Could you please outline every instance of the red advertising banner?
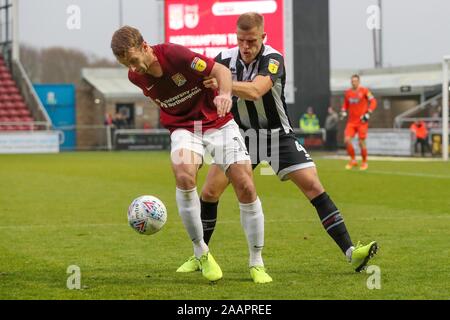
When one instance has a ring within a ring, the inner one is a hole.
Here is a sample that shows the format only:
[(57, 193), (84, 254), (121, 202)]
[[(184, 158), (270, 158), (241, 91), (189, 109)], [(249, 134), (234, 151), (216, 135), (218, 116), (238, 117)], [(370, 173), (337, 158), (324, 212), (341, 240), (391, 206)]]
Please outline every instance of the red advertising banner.
[(230, 1), (204, 0), (199, 1), (191, 0), (165, 0), (165, 41), (182, 45), (187, 47), (194, 51), (213, 58), (224, 49), (237, 46), (236, 29), (236, 24), (238, 16), (243, 13), (251, 11), (257, 12), (263, 15), (265, 20), (265, 30), (267, 34), (266, 41), (277, 50), (284, 54), (284, 47), (283, 0), (270, 0)]

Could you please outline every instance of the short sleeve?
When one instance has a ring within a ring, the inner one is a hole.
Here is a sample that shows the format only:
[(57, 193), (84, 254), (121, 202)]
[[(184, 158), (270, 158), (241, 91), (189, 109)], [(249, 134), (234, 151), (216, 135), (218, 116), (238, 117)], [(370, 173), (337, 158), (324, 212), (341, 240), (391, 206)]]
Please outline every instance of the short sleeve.
[(279, 54), (277, 54), (273, 53), (263, 57), (262, 58), (259, 69), (258, 75), (266, 76), (269, 75), (273, 83), (275, 83), (279, 77), (280, 78), (284, 73), (284, 61), (283, 57)]
[(215, 63), (214, 60), (203, 55), (192, 51), (184, 46), (173, 44), (167, 44), (168, 47), (166, 48), (165, 52), (167, 59), (175, 63), (179, 68), (185, 68), (198, 75), (203, 76), (209, 76), (213, 67)]

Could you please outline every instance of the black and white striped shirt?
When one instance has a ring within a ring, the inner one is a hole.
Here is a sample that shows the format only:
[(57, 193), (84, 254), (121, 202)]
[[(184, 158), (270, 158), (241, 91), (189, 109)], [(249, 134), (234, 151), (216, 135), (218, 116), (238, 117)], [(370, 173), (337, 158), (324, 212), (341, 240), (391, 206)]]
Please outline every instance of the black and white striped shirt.
[(247, 66), (240, 57), (239, 48), (237, 47), (223, 51), (214, 59), (231, 70), (233, 81), (252, 81), (257, 75), (270, 76), (273, 84), (272, 88), (257, 101), (249, 101), (237, 97), (233, 97), (233, 103), (232, 112), (235, 120), (241, 128), (245, 130), (250, 128), (257, 129), (279, 129), (287, 133), (292, 132), (292, 126), (289, 118), (284, 95), (286, 76), (283, 56), (277, 51), (268, 45), (263, 45), (257, 57)]

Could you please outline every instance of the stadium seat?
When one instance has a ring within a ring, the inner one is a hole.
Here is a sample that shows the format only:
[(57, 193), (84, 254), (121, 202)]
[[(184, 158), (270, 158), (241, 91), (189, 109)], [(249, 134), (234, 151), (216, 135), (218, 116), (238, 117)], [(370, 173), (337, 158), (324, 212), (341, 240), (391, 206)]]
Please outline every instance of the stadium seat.
[(3, 79), (3, 81), (2, 82), (4, 86), (14, 86), (16, 85), (14, 81), (13, 80)]
[(32, 122), (34, 121), (32, 117), (30, 116), (23, 116), (21, 118), (23, 123), (24, 122)]
[(31, 115), (29, 110), (27, 109), (15, 109), (18, 111), (18, 115), (22, 117), (26, 117), (24, 116), (29, 117)]
[(13, 117), (20, 116), (20, 112), (16, 109), (10, 109), (8, 110), (9, 116)]
[(12, 77), (10, 73), (8, 72), (0, 72), (0, 79), (5, 80), (12, 80)]
[[(12, 109), (15, 108), (15, 104), (9, 101), (4, 101), (3, 104), (4, 108), (8, 109)], [(1, 102), (1, 98), (0, 100)]]
[(22, 101), (22, 97), (18, 94), (11, 94), (10, 97), (10, 101), (14, 101), (12, 102), (18, 101)]
[[(5, 92), (5, 93), (12, 94), (19, 94), (20, 96), (20, 92), (19, 89), (15, 86), (9, 86), (4, 88)], [(0, 92), (1, 94), (1, 90)]]
[(27, 105), (24, 103), (26, 102), (20, 101), (14, 103), (15, 108), (22, 109), (28, 109)]

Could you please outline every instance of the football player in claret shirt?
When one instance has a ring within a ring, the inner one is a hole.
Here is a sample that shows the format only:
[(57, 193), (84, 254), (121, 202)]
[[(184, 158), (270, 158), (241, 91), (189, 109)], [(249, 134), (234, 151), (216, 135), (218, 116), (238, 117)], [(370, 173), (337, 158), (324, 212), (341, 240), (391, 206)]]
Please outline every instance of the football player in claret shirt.
[[(196, 187), (197, 175), (205, 151), (210, 152), (214, 160), (231, 180), (239, 202), (242, 223), (250, 251), (250, 275), (255, 283), (268, 282), (272, 280), (265, 270), (262, 258), (262, 249), (264, 245), (264, 217), (262, 207), (253, 183), (251, 161), (238, 127), (230, 112), (232, 104), (231, 97), (232, 77), (228, 69), (215, 61), (179, 45), (171, 44), (162, 44), (151, 46), (145, 42), (139, 30), (125, 25), (114, 33), (111, 43), (112, 50), (119, 62), (129, 68), (128, 79), (137, 86), (160, 107), (160, 122), (171, 132), (171, 157), (172, 167), (176, 182), (176, 200), (180, 216), (193, 244), (195, 258), (201, 266), (202, 275), (211, 282), (223, 278), (221, 269), (210, 253), (208, 247), (203, 238), (200, 203)], [(206, 76), (216, 77), (219, 84), (217, 92), (206, 88), (203, 83)]]
[(360, 85), (360, 77), (356, 74), (351, 77), (352, 87), (345, 92), (344, 102), (341, 109), (341, 119), (342, 119), (348, 116), (347, 124), (345, 130), (345, 144), (351, 161), (346, 165), (346, 169), (351, 169), (359, 165), (355, 159), (355, 151), (352, 142), (353, 137), (358, 134), (360, 150), (361, 150), (362, 162), (359, 170), (365, 170), (368, 168), (367, 155), (368, 154), (365, 140), (368, 132), (368, 122), (372, 112), (376, 109), (377, 105), (376, 99), (368, 89)]

